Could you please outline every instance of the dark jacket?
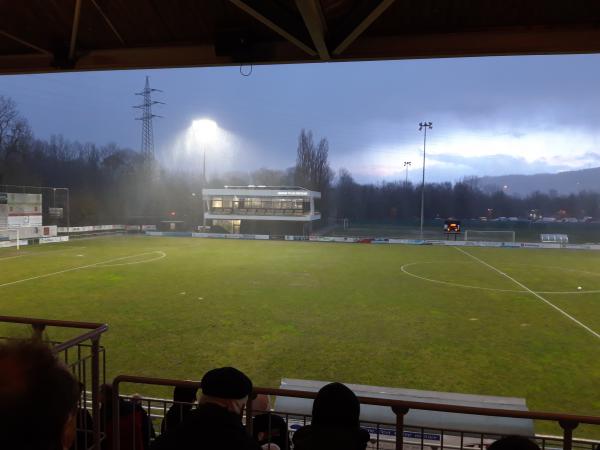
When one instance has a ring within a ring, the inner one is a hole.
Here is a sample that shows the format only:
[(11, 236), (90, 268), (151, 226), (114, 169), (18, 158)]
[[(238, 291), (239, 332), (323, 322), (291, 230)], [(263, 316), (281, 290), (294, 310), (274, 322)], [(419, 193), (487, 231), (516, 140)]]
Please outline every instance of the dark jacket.
[(360, 428), (354, 429), (350, 429), (338, 427), (319, 427), (308, 425), (299, 429), (293, 436), (294, 450), (365, 450), (370, 436), (366, 430)]
[[(119, 432), (120, 448), (125, 450), (148, 450), (150, 447), (150, 441), (155, 435), (150, 418), (146, 412), (140, 405), (120, 399), (119, 406)], [(101, 410), (101, 414), (105, 419), (105, 426), (104, 431), (106, 436), (102, 443), (102, 450), (113, 450), (113, 433), (112, 412), (111, 407)]]
[(227, 450), (260, 450), (260, 446), (252, 437), (248, 436), (239, 416), (218, 405), (208, 403), (200, 405), (189, 413), (183, 423), (159, 436), (151, 446), (151, 450), (193, 450), (212, 449)]
[(87, 409), (79, 408), (78, 407), (76, 421), (76, 439), (71, 446), (71, 450), (85, 450), (93, 446), (93, 420), (90, 413)]
[(193, 411), (193, 405), (189, 404), (175, 404), (170, 407), (161, 424), (161, 433), (164, 433), (175, 428), (186, 419), (189, 414)]
[(284, 418), (278, 415), (270, 413), (265, 413), (254, 416), (253, 423), (253, 435), (260, 445), (270, 443), (277, 444), (281, 450), (286, 450), (289, 448), (288, 429), (288, 425)]

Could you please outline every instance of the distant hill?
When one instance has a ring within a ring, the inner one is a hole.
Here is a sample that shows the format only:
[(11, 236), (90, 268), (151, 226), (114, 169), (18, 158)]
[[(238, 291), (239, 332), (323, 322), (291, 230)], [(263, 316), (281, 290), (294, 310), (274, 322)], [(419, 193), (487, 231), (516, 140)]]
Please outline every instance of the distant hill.
[(567, 194), (576, 193), (583, 190), (600, 192), (600, 166), (596, 168), (568, 171), (551, 174), (547, 173), (528, 175), (516, 175), (488, 176), (476, 178), (477, 185), (483, 190), (488, 192), (505, 189), (507, 193), (520, 196), (525, 196), (535, 191), (540, 191), (546, 193), (553, 190), (560, 194)]

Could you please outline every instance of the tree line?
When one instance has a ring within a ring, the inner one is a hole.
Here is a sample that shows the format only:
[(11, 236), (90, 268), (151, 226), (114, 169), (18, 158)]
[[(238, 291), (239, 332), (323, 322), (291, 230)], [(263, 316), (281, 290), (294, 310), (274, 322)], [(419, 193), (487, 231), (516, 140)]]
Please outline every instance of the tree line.
[[(35, 137), (25, 118), (21, 116), (12, 100), (0, 96), (0, 192), (3, 185), (16, 185), (66, 187), (70, 189), (71, 225), (111, 223), (152, 223), (171, 215), (191, 223), (200, 223), (200, 192), (202, 188), (202, 174), (176, 169), (169, 169), (145, 160), (139, 152), (113, 144), (101, 145), (71, 141), (61, 136), (40, 139)], [(263, 168), (249, 172), (234, 172), (213, 176), (206, 187), (222, 187), (226, 185), (254, 185), (300, 186), (322, 192), (321, 211), (325, 219), (347, 218), (353, 221), (397, 221), (416, 218), (420, 215), (421, 186), (401, 181), (361, 184), (354, 179), (349, 171), (341, 168), (336, 177), (329, 163), (329, 143), (325, 137), (316, 141), (309, 130), (301, 130), (298, 139), (295, 165), (286, 169)], [(600, 217), (600, 193), (584, 192), (567, 196), (538, 192), (523, 198), (512, 197), (502, 192), (482, 192), (471, 179), (455, 183), (428, 183), (425, 187), (425, 218), (446, 217), (466, 218), (527, 216), (532, 210), (544, 216), (562, 215), (580, 217), (587, 216)]]

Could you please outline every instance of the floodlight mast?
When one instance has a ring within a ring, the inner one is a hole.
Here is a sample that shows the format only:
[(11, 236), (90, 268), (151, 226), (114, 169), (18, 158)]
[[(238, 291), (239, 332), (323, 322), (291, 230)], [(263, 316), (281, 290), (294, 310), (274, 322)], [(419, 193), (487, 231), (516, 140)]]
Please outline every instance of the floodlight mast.
[[(206, 214), (205, 200), (202, 192), (206, 186), (206, 162), (207, 144), (210, 140), (215, 138), (215, 133), (219, 126), (213, 120), (207, 119), (200, 119), (192, 122), (192, 128), (194, 135), (198, 140), (198, 144), (201, 149), (203, 154), (203, 158), (202, 181), (201, 185), (202, 227), (202, 231), (204, 231), (206, 225), (205, 212)], [(199, 134), (200, 139), (197, 138)]]
[(408, 169), (410, 165), (411, 167), (411, 161), (405, 161), (404, 163), (405, 171), (406, 169), (405, 185), (408, 186)]
[(424, 131), (423, 152), (423, 162), (422, 175), (421, 198), (421, 204), (420, 227), (420, 238), (423, 239), (424, 212), (424, 205), (425, 173), (426, 151), (426, 145), (427, 129), (432, 129), (432, 122), (419, 122), (419, 131)]

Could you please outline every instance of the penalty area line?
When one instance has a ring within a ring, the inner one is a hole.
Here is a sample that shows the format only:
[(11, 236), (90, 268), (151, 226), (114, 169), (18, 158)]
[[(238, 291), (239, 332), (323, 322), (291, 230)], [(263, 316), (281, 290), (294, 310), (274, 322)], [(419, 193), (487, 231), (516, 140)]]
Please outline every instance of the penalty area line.
[(458, 247), (453, 247), (457, 250), (496, 272), (512, 281), (526, 291), (553, 308), (560, 313), (587, 331), (600, 340), (600, 334), (596, 332), (551, 302), (546, 299), (538, 293), (532, 290), (525, 285), (504, 272), (489, 264), (481, 259)]
[(48, 277), (61, 274), (84, 269), (123, 260), (155, 253), (156, 252), (147, 252), (145, 253), (135, 254), (103, 261), (98, 262), (81, 266), (74, 267), (54, 272), (31, 277), (0, 284), (0, 288), (25, 282)]

